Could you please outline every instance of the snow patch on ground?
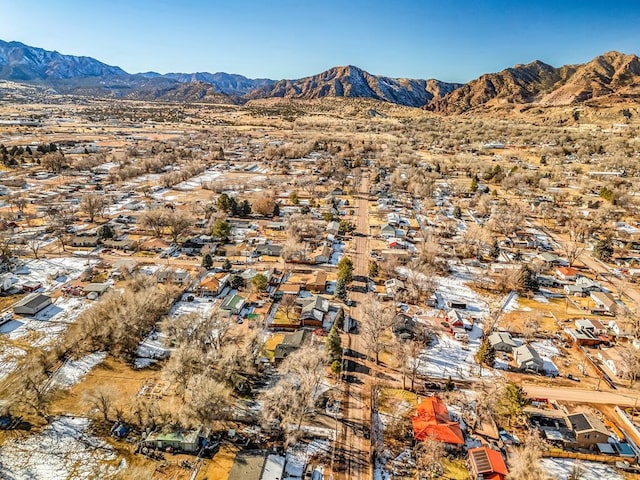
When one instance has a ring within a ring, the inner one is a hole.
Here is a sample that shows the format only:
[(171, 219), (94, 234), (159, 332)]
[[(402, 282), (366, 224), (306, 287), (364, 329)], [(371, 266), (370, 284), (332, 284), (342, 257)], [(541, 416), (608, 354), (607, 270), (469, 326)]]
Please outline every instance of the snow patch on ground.
[(9, 374), (11, 372), (16, 368), (18, 359), (27, 353), (23, 350), (16, 347), (5, 345), (0, 346), (0, 382), (4, 380)]
[(9, 478), (13, 480), (34, 480), (108, 478), (114, 475), (122, 465), (116, 465), (117, 456), (112, 447), (105, 442), (89, 433), (90, 421), (85, 418), (59, 417), (41, 431), (23, 438), (15, 438), (7, 440), (0, 449), (0, 478)]
[(97, 264), (97, 260), (89, 260), (85, 258), (65, 257), (60, 258), (30, 260), (16, 270), (21, 283), (28, 282), (33, 282), (40, 283), (44, 289), (45, 293), (49, 293), (63, 285), (63, 284), (80, 277), (84, 270), (90, 266)]
[[(619, 475), (613, 468), (605, 464), (584, 461), (579, 463), (582, 475), (580, 476), (581, 480), (623, 480), (623, 476)], [(541, 461), (545, 472), (553, 478), (557, 480), (568, 480), (572, 473), (576, 461), (569, 459), (552, 459), (548, 458)]]
[(76, 384), (96, 366), (104, 361), (107, 355), (106, 352), (97, 352), (88, 355), (77, 360), (68, 360), (56, 373), (53, 380), (52, 385), (61, 388), (69, 388)]
[(331, 445), (329, 441), (316, 439), (307, 444), (297, 444), (289, 448), (286, 452), (285, 478), (296, 479), (302, 479), (303, 477), (305, 468), (310, 458), (315, 456), (328, 458), (331, 454)]

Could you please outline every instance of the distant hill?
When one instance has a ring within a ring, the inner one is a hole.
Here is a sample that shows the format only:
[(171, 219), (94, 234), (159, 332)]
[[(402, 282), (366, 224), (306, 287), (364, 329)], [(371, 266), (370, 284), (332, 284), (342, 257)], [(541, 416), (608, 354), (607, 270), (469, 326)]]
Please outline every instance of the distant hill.
[(430, 103), (426, 108), (433, 111), (446, 114), (455, 114), (481, 108), (507, 104), (536, 104), (548, 106), (570, 105), (594, 99), (600, 99), (606, 102), (610, 96), (623, 96), (629, 99), (638, 99), (640, 92), (640, 61), (636, 55), (627, 55), (617, 52), (608, 52), (584, 64), (570, 65), (556, 68), (539, 61), (513, 67), (497, 73), (485, 74), (454, 91)]
[(43, 86), (59, 93), (145, 100), (240, 104), (250, 101), (274, 98), (297, 100), (316, 100), (326, 98), (372, 99), (410, 107), (421, 107), (440, 114), (458, 114), (512, 106), (555, 106), (597, 101), (611, 103), (630, 101), (637, 102), (640, 98), (640, 60), (636, 55), (608, 52), (584, 64), (555, 67), (538, 61), (483, 75), (465, 84), (449, 83), (434, 79), (406, 79), (373, 75), (355, 66), (338, 66), (312, 76), (290, 80), (251, 79), (240, 75), (221, 72), (173, 73), (161, 74), (153, 72), (130, 74), (118, 67), (105, 64), (92, 58), (67, 55), (28, 46), (18, 42), (0, 41), (0, 79)]
[(327, 97), (371, 98), (407, 106), (422, 107), (435, 98), (439, 98), (445, 94), (459, 87), (461, 85), (432, 80), (397, 79), (373, 75), (355, 66), (335, 67), (316, 75), (296, 80), (281, 80), (272, 85), (267, 85), (248, 93), (245, 98), (252, 99), (276, 97), (306, 99), (315, 99)]
[(149, 72), (141, 74), (150, 78), (156, 78), (160, 77), (172, 79), (183, 83), (196, 82), (201, 82), (210, 84), (219, 92), (227, 95), (231, 95), (240, 97), (257, 88), (273, 85), (276, 81), (268, 79), (251, 79), (241, 75), (221, 72), (213, 73), (204, 72), (190, 73), (168, 73), (163, 75), (153, 72)]
[(0, 79), (27, 82), (45, 80), (67, 79), (81, 77), (98, 77), (127, 74), (121, 68), (107, 65), (92, 58), (60, 54), (55, 51), (49, 51), (39, 48), (27, 46), (19, 42), (7, 42), (0, 40)]

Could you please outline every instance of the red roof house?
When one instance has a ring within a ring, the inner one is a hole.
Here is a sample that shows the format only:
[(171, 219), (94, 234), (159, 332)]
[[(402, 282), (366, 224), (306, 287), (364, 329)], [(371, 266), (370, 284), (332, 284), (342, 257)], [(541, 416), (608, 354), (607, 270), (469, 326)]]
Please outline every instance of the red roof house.
[(508, 474), (508, 471), (501, 453), (487, 447), (473, 448), (468, 450), (469, 458), (471, 466), (475, 479), (481, 478), (484, 480), (504, 480)]
[(440, 442), (455, 445), (463, 445), (465, 442), (459, 423), (451, 421), (446, 404), (439, 397), (433, 396), (422, 401), (416, 408), (416, 415), (412, 420), (415, 440), (424, 440), (428, 438), (432, 438)]

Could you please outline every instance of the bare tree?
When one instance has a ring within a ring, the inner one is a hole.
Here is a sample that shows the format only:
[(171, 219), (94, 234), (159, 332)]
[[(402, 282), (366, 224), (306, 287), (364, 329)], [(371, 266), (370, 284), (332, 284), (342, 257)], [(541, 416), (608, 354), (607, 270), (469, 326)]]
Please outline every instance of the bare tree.
[(31, 252), (35, 258), (36, 259), (40, 258), (39, 257), (39, 252), (41, 248), (44, 244), (41, 240), (37, 239), (31, 239), (26, 241), (25, 245)]
[(29, 202), (21, 193), (15, 193), (7, 197), (7, 201), (11, 208), (16, 208), (20, 214), (23, 214), (25, 209)]
[(394, 314), (390, 306), (384, 306), (374, 299), (371, 303), (366, 304), (363, 308), (363, 317), (361, 323), (362, 338), (366, 345), (368, 352), (373, 353), (376, 364), (379, 364), (379, 353), (385, 349), (386, 345), (384, 339), (387, 331), (392, 325)]
[(624, 378), (630, 380), (632, 388), (640, 376), (640, 349), (636, 348), (631, 344), (624, 347), (621, 353), (622, 361), (622, 371)]
[(82, 195), (80, 203), (80, 210), (84, 212), (89, 217), (89, 221), (92, 222), (94, 221), (95, 217), (102, 214), (106, 205), (105, 197), (104, 196), (92, 193)]
[(185, 406), (185, 421), (194, 425), (210, 425), (227, 417), (229, 412), (230, 402), (230, 393), (224, 385), (204, 375), (196, 375), (189, 380), (187, 391)]
[(166, 214), (165, 223), (173, 242), (177, 242), (179, 236), (182, 235), (188, 234), (189, 230), (193, 224), (193, 219), (191, 216), (180, 211), (173, 211), (167, 215)]
[(562, 251), (567, 260), (570, 268), (575, 262), (585, 250), (585, 244), (572, 240), (568, 240), (570, 241), (565, 242), (563, 246)]
[(444, 445), (440, 442), (433, 438), (428, 437), (418, 443), (414, 448), (414, 454), (416, 461), (416, 468), (420, 477), (436, 477), (441, 476), (444, 472), (442, 463), (446, 453)]
[(263, 414), (267, 420), (276, 420), (285, 431), (292, 430), (299, 430), (303, 420), (314, 410), (319, 393), (319, 389), (326, 372), (324, 353), (315, 345), (306, 345), (289, 355), (283, 362), (280, 369), (281, 376), (277, 383), (262, 395), (263, 405)]
[(139, 222), (142, 227), (147, 229), (151, 231), (155, 237), (161, 237), (164, 229), (167, 225), (167, 217), (168, 215), (166, 209), (154, 209), (143, 212), (139, 219)]
[(549, 478), (544, 471), (540, 463), (545, 444), (537, 432), (529, 434), (522, 442), (519, 446), (513, 449), (509, 459), (510, 471), (507, 478), (510, 480), (548, 480)]
[(108, 386), (100, 385), (94, 390), (87, 393), (85, 403), (89, 406), (91, 411), (97, 410), (103, 417), (105, 423), (109, 422), (109, 415), (113, 406), (115, 398), (115, 391)]

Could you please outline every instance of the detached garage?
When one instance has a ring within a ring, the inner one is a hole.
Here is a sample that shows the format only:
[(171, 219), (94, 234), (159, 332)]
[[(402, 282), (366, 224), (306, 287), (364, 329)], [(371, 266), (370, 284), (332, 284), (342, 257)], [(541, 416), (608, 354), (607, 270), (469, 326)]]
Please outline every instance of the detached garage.
[(36, 314), (48, 306), (52, 304), (51, 297), (38, 293), (35, 293), (28, 295), (14, 305), (13, 308), (15, 314), (24, 315), (34, 315)]

